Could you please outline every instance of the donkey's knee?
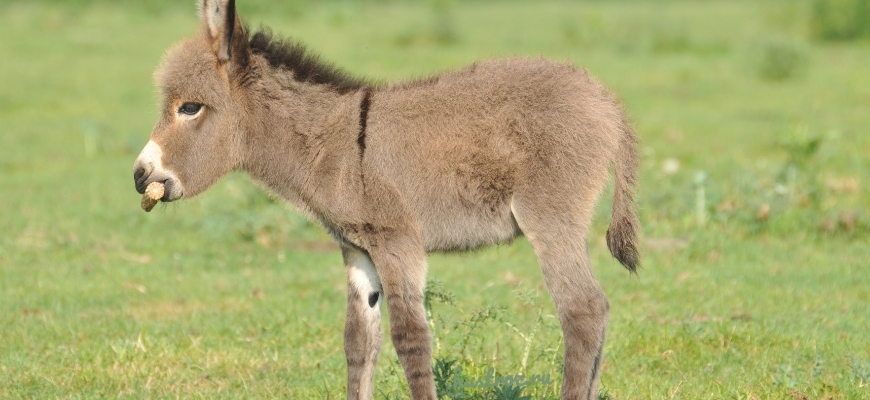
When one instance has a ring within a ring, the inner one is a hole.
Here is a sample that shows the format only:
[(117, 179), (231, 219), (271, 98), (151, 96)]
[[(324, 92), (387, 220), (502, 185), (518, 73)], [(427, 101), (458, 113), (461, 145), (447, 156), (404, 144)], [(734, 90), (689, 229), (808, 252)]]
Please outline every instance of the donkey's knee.
[(582, 293), (578, 293), (574, 296), (574, 299), (566, 304), (557, 305), (559, 313), (563, 313), (567, 316), (584, 320), (588, 320), (595, 321), (602, 320), (606, 322), (609, 314), (609, 302), (603, 290), (597, 284), (592, 287), (586, 288)]
[(590, 293), (574, 300), (557, 306), (558, 313), (564, 336), (566, 347), (570, 344), (572, 348), (566, 348), (566, 356), (585, 358), (596, 355), (599, 351), (609, 321), (609, 303), (603, 291), (596, 293)]

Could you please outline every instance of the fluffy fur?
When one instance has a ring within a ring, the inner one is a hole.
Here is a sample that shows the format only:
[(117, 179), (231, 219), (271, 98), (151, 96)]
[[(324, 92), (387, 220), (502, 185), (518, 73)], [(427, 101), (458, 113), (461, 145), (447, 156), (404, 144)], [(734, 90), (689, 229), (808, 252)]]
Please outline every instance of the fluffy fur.
[[(515, 58), (482, 62), (426, 79), (393, 85), (375, 85), (353, 77), (320, 60), (298, 44), (273, 38), (267, 31), (246, 35), (231, 1), (203, 0), (201, 33), (170, 50), (156, 76), (164, 97), (162, 113), (150, 138), (162, 150), (160, 163), (137, 160), (135, 178), (139, 190), (154, 180), (167, 180), (166, 201), (195, 196), (232, 169), (246, 170), (253, 179), (322, 222), (341, 245), (348, 272), (348, 307), (345, 331), (349, 398), (372, 398), (374, 368), (381, 342), (380, 303), (387, 302), (391, 335), (414, 399), (435, 399), (429, 334), (423, 304), (427, 252), (464, 250), (509, 241), (522, 233), (532, 243), (557, 309), (566, 344), (562, 396), (566, 399), (595, 398), (609, 307), (605, 295), (593, 275), (585, 244), (595, 205), (609, 178), (609, 167), (615, 170), (614, 204), (607, 242), (612, 254), (632, 272), (638, 266), (637, 237), (639, 224), (632, 205), (638, 168), (637, 141), (617, 100), (583, 71), (572, 66), (539, 58)], [(180, 115), (179, 106), (192, 102), (203, 106), (195, 116)]]

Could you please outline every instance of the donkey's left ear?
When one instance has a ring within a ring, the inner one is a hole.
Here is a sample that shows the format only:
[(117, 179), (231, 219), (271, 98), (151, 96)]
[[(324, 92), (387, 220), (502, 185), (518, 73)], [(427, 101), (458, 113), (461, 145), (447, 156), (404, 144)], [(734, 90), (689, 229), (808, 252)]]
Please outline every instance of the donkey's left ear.
[(236, 13), (235, 4), (235, 0), (199, 0), (200, 15), (207, 35), (220, 62), (225, 63), (229, 61), (233, 56), (245, 56), (245, 54), (232, 54), (235, 52), (245, 52), (245, 42), (244, 33), (239, 19)]

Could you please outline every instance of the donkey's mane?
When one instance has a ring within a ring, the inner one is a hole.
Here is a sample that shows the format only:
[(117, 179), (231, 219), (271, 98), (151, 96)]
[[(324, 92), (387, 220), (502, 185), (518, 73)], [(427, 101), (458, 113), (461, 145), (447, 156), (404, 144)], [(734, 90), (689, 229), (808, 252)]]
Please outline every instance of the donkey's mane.
[(371, 84), (365, 80), (355, 77), (343, 70), (328, 62), (323, 61), (318, 55), (311, 52), (303, 43), (287, 38), (275, 37), (269, 29), (263, 27), (248, 36), (248, 45), (252, 54), (263, 56), (273, 68), (283, 68), (293, 72), (296, 81), (326, 85), (337, 92), (342, 94), (356, 91)]

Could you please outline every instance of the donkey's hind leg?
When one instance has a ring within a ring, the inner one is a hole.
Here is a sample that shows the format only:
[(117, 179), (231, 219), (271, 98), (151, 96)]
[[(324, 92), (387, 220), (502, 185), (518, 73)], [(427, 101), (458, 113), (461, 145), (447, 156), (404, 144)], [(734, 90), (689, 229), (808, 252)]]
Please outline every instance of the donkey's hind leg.
[(382, 341), (381, 318), (380, 308), (382, 293), (380, 279), (369, 256), (361, 250), (344, 246), (342, 250), (347, 276), (347, 310), (344, 340), (348, 371), (348, 387), (347, 398), (369, 400), (373, 398), (373, 379), (378, 355)]
[(608, 318), (609, 306), (605, 295), (592, 273), (585, 242), (588, 229), (589, 215), (582, 215), (581, 210), (591, 214), (591, 209), (555, 210), (549, 202), (515, 198), (512, 208), (518, 224), (534, 249), (540, 264), (546, 284), (555, 303), (563, 334), (565, 346), (563, 378), (561, 399), (595, 399), (598, 394), (599, 371)]

